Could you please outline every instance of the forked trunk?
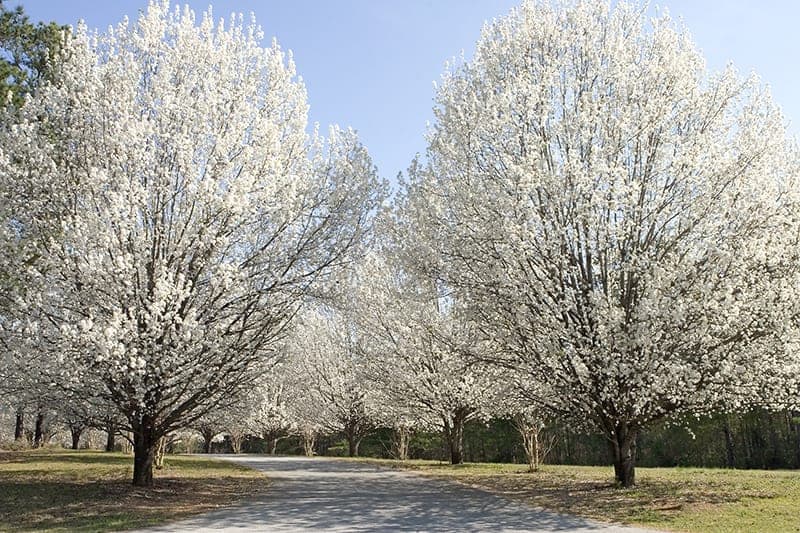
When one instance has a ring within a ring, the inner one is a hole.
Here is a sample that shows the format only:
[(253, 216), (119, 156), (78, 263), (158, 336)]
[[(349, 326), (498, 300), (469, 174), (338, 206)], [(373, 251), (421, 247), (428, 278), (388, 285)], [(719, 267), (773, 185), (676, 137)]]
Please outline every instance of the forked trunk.
[(276, 437), (269, 440), (269, 454), (271, 455), (275, 455), (276, 453), (279, 438)]
[(453, 415), (452, 420), (445, 420), (445, 434), (448, 444), (450, 456), (450, 462), (454, 465), (464, 463), (463, 454), (463, 432), (466, 415), (463, 410), (459, 410)]
[(311, 457), (314, 455), (314, 449), (316, 442), (316, 433), (312, 432), (304, 432), (302, 437), (304, 450), (306, 456)]
[(528, 427), (526, 431), (522, 432), (523, 442), (524, 447), (528, 460), (530, 472), (537, 472), (539, 469), (540, 457), (539, 432), (538, 427)]
[(230, 439), (232, 452), (234, 454), (240, 454), (242, 449), (242, 445), (244, 440), (244, 433), (232, 433), (229, 435)]
[(83, 432), (83, 428), (78, 426), (70, 426), (71, 439), (72, 443), (71, 449), (78, 450), (79, 446), (80, 438)]
[(208, 454), (210, 454), (212, 445), (213, 436), (206, 437), (204, 434), (203, 441), (203, 453)]
[(625, 488), (629, 488), (635, 486), (635, 455), (637, 432), (629, 429), (624, 425), (621, 425), (616, 428), (615, 434), (610, 437), (610, 449), (615, 472), (615, 480), (618, 485)]
[(354, 435), (348, 435), (348, 449), (349, 457), (357, 457), (358, 455), (361, 438)]

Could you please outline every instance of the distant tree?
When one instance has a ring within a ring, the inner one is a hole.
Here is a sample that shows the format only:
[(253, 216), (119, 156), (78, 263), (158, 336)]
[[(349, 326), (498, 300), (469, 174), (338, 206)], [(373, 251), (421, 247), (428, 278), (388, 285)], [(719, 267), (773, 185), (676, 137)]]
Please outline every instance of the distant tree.
[[(9, 10), (6, 2), (0, 0), (0, 108), (10, 103), (9, 113), (19, 107), (27, 94), (31, 93), (37, 86), (46, 81), (53, 81), (57, 75), (57, 67), (62, 42), (69, 28), (50, 23), (31, 23), (21, 5)], [(36, 377), (20, 375), (21, 367), (15, 359), (3, 326), (12, 320), (21, 311), (16, 308), (16, 297), (26, 287), (26, 268), (36, 259), (36, 255), (27, 253), (18, 246), (13, 250), (3, 246), (5, 241), (12, 238), (11, 231), (5, 224), (10, 218), (5, 201), (0, 201), (0, 220), (4, 221), (0, 227), (0, 396), (5, 395), (6, 401), (16, 401), (15, 438), (20, 441), (24, 435), (25, 399), (36, 395), (32, 387), (36, 385)], [(28, 367), (30, 363), (22, 362), (22, 368)], [(20, 234), (12, 237), (18, 239)]]
[[(401, 249), (395, 249), (392, 256), (376, 254), (363, 264), (356, 279), (369, 281), (357, 284), (352, 320), (359, 325), (367, 375), (376, 391), (378, 417), (393, 421), (396, 431), (403, 432), (410, 430), (409, 424), (442, 430), (448, 445), (451, 464), (459, 464), (464, 461), (463, 432), (466, 423), (489, 413), (501, 389), (497, 369), (475, 360), (476, 354), (481, 353), (488, 347), (468, 312), (441, 292), (435, 281), (403, 266), (400, 259)], [(401, 434), (396, 435), (399, 445), (407, 435)]]
[(281, 364), (275, 368), (253, 388), (252, 403), (248, 419), (249, 431), (267, 441), (268, 451), (272, 456), (276, 453), (278, 442), (292, 433), (293, 423), (288, 403), (292, 401), (291, 394), (300, 392), (291, 389), (291, 382), (285, 372), (286, 366)]
[[(442, 255), (435, 272), (464, 297), (487, 333), (500, 344), (498, 363), (528, 376), (531, 403), (606, 436), (619, 485), (634, 486), (637, 435), (656, 421), (673, 416), (735, 406), (754, 394), (761, 375), (778, 366), (797, 297), (798, 155), (787, 138), (781, 114), (757, 79), (741, 80), (732, 68), (711, 76), (688, 36), (664, 15), (650, 21), (645, 9), (622, 2), (531, 0), (484, 28), (473, 59), (446, 72), (438, 94), (426, 163), (412, 167), (408, 212), (413, 216), (417, 246), (410, 249), (424, 265), (426, 252)], [(539, 398), (535, 390), (547, 383), (548, 395)]]
[(205, 413), (191, 424), (191, 428), (199, 433), (203, 441), (202, 452), (206, 454), (210, 454), (212, 450), (212, 446), (214, 439), (222, 433), (224, 429), (225, 418), (223, 413), (216, 409), (214, 409)]
[(318, 423), (328, 433), (342, 433), (348, 442), (348, 455), (353, 457), (358, 455), (361, 441), (375, 426), (370, 397), (370, 388), (364, 374), (364, 362), (352, 329), (344, 316), (328, 308), (304, 312), (288, 345), (289, 356), (295, 359), (298, 371), (304, 378), (301, 385), (307, 390), (308, 397), (312, 398), (318, 412)]

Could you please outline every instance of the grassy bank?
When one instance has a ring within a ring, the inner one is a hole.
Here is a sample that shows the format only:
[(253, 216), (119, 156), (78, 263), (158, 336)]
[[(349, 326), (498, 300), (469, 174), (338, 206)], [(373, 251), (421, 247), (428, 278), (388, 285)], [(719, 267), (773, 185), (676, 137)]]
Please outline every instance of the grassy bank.
[(545, 465), (539, 473), (528, 473), (523, 465), (497, 464), (469, 464), (454, 466), (430, 461), (412, 461), (406, 462), (377, 460), (371, 461), (387, 466), (417, 471), (423, 474), (446, 478), (555, 511), (588, 517), (604, 521), (638, 525), (656, 529), (693, 532), (800, 532), (800, 471), (733, 470), (688, 468), (637, 468), (637, 486), (633, 489), (619, 489), (612, 486), (613, 470), (609, 467), (589, 467)]
[(232, 463), (190, 456), (168, 456), (164, 470), (157, 471), (155, 487), (147, 490), (132, 487), (130, 483), (133, 460), (131, 456), (117, 453), (81, 452), (49, 449), (13, 452), (0, 452), (0, 531), (108, 531), (148, 526), (174, 520), (229, 504), (263, 490), (267, 484), (263, 474)]

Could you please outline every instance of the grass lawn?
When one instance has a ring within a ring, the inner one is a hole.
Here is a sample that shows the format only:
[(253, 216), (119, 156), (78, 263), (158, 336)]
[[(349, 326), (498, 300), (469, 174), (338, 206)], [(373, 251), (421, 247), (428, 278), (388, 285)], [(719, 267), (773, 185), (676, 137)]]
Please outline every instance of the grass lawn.
[(613, 486), (613, 469), (609, 467), (592, 467), (545, 465), (539, 473), (527, 473), (525, 465), (499, 464), (468, 464), (455, 466), (431, 461), (413, 461), (369, 460), (387, 466), (417, 471), (422, 474), (446, 478), (548, 509), (606, 521), (638, 525), (661, 530), (696, 532), (800, 532), (800, 471), (731, 470), (694, 468), (636, 468), (637, 486), (632, 489), (618, 489)]
[(267, 484), (263, 474), (232, 463), (191, 456), (167, 456), (164, 469), (156, 471), (155, 487), (147, 490), (131, 486), (133, 456), (117, 453), (110, 453), (45, 449), (24, 451), (0, 452), (0, 531), (103, 531), (142, 527), (161, 523), (227, 505), (263, 490)]

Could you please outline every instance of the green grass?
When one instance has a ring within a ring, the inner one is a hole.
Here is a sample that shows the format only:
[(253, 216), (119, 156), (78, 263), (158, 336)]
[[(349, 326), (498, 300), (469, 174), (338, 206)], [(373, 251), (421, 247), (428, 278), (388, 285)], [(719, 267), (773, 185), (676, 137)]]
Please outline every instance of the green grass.
[(119, 530), (155, 525), (227, 505), (263, 490), (267, 484), (263, 474), (229, 462), (184, 456), (167, 456), (164, 469), (156, 471), (155, 486), (151, 489), (134, 488), (131, 484), (133, 456), (118, 453), (86, 452), (48, 449), (10, 452), (0, 452), (0, 531), (23, 531), (78, 532)]
[(609, 467), (595, 467), (544, 465), (540, 472), (528, 473), (525, 465), (499, 464), (468, 464), (453, 466), (445, 463), (425, 461), (368, 460), (390, 467), (417, 471), (422, 474), (446, 478), (559, 512), (574, 514), (603, 521), (632, 524), (661, 530), (695, 532), (747, 532), (770, 533), (800, 532), (800, 471), (733, 470), (693, 468), (637, 468), (637, 486), (632, 489), (620, 489), (613, 485), (613, 470)]

